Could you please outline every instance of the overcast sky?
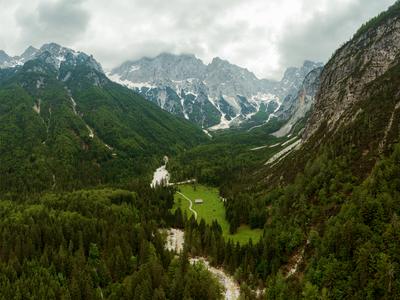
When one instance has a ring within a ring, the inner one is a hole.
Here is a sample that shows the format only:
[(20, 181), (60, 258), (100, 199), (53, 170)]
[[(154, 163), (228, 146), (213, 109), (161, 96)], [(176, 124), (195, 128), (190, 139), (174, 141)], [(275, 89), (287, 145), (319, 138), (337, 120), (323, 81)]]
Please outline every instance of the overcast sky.
[(255, 72), (257, 76), (264, 78), (280, 78), (284, 69), (289, 66), (300, 65), (304, 59), (325, 62), (339, 45), (348, 40), (361, 24), (393, 4), (395, 0), (111, 0), (0, 0), (0, 47), (10, 55), (20, 54), (29, 44), (39, 48), (43, 43), (51, 41), (91, 54), (107, 69), (114, 67), (126, 60), (132, 60), (147, 56), (155, 56), (162, 52), (183, 53), (192, 53), (206, 62), (217, 56)]

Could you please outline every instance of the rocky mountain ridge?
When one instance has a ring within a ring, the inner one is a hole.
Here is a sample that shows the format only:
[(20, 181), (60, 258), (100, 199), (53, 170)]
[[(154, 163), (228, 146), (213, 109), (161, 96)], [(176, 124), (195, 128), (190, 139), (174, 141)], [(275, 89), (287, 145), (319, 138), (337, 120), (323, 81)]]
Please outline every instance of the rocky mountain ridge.
[(264, 113), (264, 123), (277, 112), (286, 98), (290, 100), (289, 95), (296, 95), (307, 74), (323, 64), (306, 61), (300, 68), (289, 68), (285, 73), (281, 81), (275, 81), (257, 78), (252, 72), (232, 64), (225, 60), (216, 57), (207, 65), (193, 55), (176, 55), (164, 53), (154, 58), (143, 58), (139, 60), (125, 63), (114, 69), (108, 74), (110, 79), (127, 86), (133, 89), (162, 108), (172, 113), (183, 117), (196, 123), (204, 128), (208, 128), (212, 130), (228, 128), (248, 121), (252, 121), (252, 117), (259, 113)]
[[(400, 141), (400, 25), (400, 2), (396, 2), (392, 7), (367, 23), (355, 34), (353, 38), (336, 51), (317, 77), (316, 85), (312, 84), (307, 87), (299, 94), (298, 101), (303, 99), (305, 104), (308, 96), (315, 95), (314, 104), (306, 123), (303, 131), (287, 145), (285, 149), (276, 155), (276, 159), (273, 164), (266, 164), (265, 171), (268, 175), (265, 180), (270, 186), (276, 178), (282, 178), (286, 181), (294, 180), (293, 175), (302, 170), (308, 161), (312, 161), (316, 156), (329, 153), (330, 157), (347, 157), (352, 163), (352, 170), (357, 177), (362, 178), (369, 174), (374, 166), (381, 157), (392, 153), (394, 145)], [(285, 126), (274, 134), (280, 136), (286, 133)]]
[(273, 135), (277, 137), (282, 137), (288, 135), (296, 124), (306, 116), (312, 109), (315, 101), (315, 97), (320, 85), (320, 77), (323, 67), (320, 67), (313, 70), (309, 73), (306, 76), (301, 87), (297, 89), (297, 94), (294, 92), (285, 99), (284, 103), (277, 114), (278, 119), (286, 121), (285, 125), (278, 130)]
[(305, 140), (314, 134), (324, 122), (326, 122), (328, 131), (336, 130), (340, 127), (350, 122), (356, 117), (350, 109), (367, 96), (363, 92), (366, 86), (381, 76), (398, 62), (400, 50), (400, 15), (394, 17), (387, 19), (377, 27), (373, 27), (361, 34), (357, 35), (350, 41), (338, 50), (326, 66), (321, 75), (321, 87), (316, 96), (315, 110), (313, 112), (304, 134)]
[(2, 50), (0, 50), (0, 69), (11, 68), (22, 66), (27, 62), (41, 57), (42, 58), (47, 60), (47, 62), (52, 64), (56, 70), (60, 69), (62, 63), (67, 64), (71, 66), (75, 66), (80, 63), (90, 64), (91, 67), (97, 71), (104, 73), (100, 64), (90, 55), (61, 46), (55, 43), (48, 43), (37, 49), (30, 45), (20, 56), (16, 56), (12, 57), (7, 54)]
[[(309, 98), (305, 106), (299, 101), (297, 96), (307, 75), (313, 70), (321, 68), (322, 64), (307, 61), (299, 68), (292, 67), (287, 69), (281, 81), (259, 79), (251, 72), (220, 58), (215, 58), (207, 65), (193, 55), (188, 54), (178, 55), (163, 53), (154, 58), (143, 58), (137, 61), (125, 63), (107, 74), (110, 79), (134, 90), (163, 109), (173, 114), (189, 120), (206, 129), (215, 130), (243, 126), (251, 129), (262, 126), (274, 118), (290, 122), (283, 130), (287, 135), (287, 129), (292, 129), (293, 123), (303, 118), (310, 109), (313, 103), (313, 97)], [(44, 44), (39, 50), (30, 46), (20, 56), (10, 57), (4, 51), (0, 52), (0, 68), (15, 68), (22, 67), (26, 62), (41, 57), (53, 66), (62, 82), (68, 81), (72, 73), (70, 69), (79, 64), (84, 64), (99, 73), (104, 74), (102, 67), (92, 56), (52, 43)], [(101, 85), (101, 80), (95, 73), (87, 74), (95, 84)], [(296, 117), (289, 120), (296, 110)]]

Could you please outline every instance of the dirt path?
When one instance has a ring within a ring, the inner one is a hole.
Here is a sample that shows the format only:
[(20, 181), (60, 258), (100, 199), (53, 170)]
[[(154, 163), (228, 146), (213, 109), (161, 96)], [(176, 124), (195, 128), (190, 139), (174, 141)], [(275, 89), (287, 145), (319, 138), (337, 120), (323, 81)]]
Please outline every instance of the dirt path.
[(171, 182), (168, 184), (169, 186), (180, 185), (192, 183), (195, 183), (196, 181), (196, 179), (189, 179), (185, 181), (175, 182)]
[(196, 220), (197, 220), (197, 212), (191, 207), (193, 207), (193, 203), (192, 200), (183, 194), (179, 192), (176, 193), (180, 195), (183, 197), (187, 200), (189, 201), (189, 210), (193, 213)]

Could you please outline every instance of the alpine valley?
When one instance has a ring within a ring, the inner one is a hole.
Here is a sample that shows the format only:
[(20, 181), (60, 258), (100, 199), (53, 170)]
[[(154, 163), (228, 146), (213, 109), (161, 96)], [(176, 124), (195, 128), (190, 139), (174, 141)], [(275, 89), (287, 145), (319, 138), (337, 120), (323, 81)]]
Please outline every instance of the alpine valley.
[(106, 72), (93, 56), (53, 43), (46, 44), (37, 49), (31, 46), (19, 56), (11, 56), (0, 50), (0, 299), (251, 299), (400, 299), (400, 2), (396, 1), (391, 7), (366, 23), (323, 64), (305, 60), (302, 66), (288, 68), (280, 81), (259, 79), (252, 72), (216, 57), (208, 65), (191, 54), (163, 54), (127, 62)]

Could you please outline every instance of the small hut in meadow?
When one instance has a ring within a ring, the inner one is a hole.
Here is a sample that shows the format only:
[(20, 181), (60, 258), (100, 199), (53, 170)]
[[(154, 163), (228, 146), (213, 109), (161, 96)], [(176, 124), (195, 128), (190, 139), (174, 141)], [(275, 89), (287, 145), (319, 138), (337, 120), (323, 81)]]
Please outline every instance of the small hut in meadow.
[(203, 204), (204, 203), (203, 199), (202, 199), (198, 198), (200, 199), (195, 199), (194, 203), (195, 201), (195, 204)]

